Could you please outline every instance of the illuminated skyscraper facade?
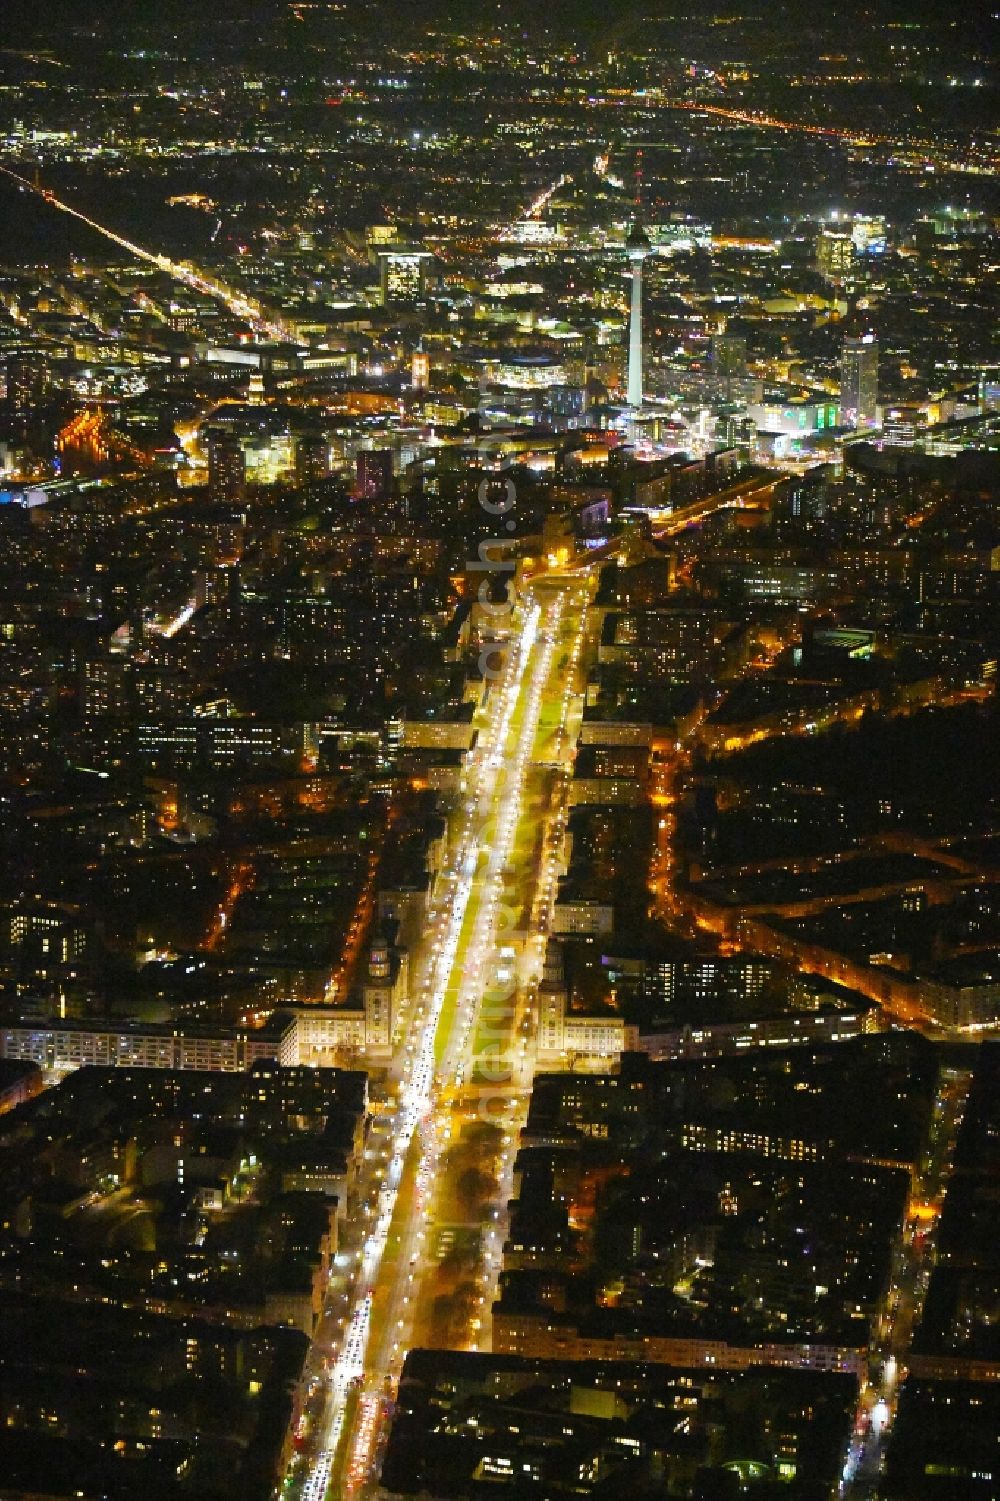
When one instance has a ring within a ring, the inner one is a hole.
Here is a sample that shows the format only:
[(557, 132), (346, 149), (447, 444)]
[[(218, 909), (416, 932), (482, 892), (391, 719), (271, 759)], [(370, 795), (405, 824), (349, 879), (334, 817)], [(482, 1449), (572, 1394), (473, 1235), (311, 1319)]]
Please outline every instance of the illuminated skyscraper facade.
[(841, 426), (854, 429), (874, 426), (877, 420), (878, 372), (878, 344), (873, 333), (868, 332), (857, 337), (850, 336), (845, 339), (841, 355), (839, 420)]
[(427, 263), (431, 259), (430, 252), (402, 245), (396, 245), (378, 249), (378, 259), (382, 300), (384, 306), (420, 301), (425, 296)]
[(386, 449), (360, 451), (356, 457), (356, 470), (355, 493), (357, 498), (372, 501), (386, 500), (392, 492), (393, 476), (393, 451)]
[(229, 433), (211, 434), (208, 443), (208, 471), (210, 492), (215, 499), (240, 500), (245, 493), (247, 476), (246, 453), (238, 437)]
[(822, 231), (817, 237), (816, 246), (816, 266), (821, 275), (829, 282), (840, 284), (851, 279), (854, 269), (855, 245), (851, 235), (843, 232)]

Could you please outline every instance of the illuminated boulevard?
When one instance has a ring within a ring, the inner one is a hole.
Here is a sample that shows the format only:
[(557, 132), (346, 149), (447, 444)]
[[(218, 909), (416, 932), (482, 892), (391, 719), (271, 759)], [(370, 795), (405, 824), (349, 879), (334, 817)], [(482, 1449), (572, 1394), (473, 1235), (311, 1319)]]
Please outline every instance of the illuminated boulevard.
[(588, 581), (539, 582), (524, 592), (513, 615), (502, 670), (477, 721), (478, 739), (467, 770), (463, 798), (450, 823), (451, 858), (440, 882), (383, 1111), (376, 1119), (361, 1194), (366, 1210), (362, 1242), (350, 1250), (346, 1304), (330, 1307), (313, 1351), (312, 1380), (316, 1383), (305, 1449), (287, 1477), (285, 1494), (309, 1501), (366, 1495), (376, 1482), (390, 1406), (415, 1323), (434, 1302), (433, 1284), (448, 1242), (445, 1159), (468, 1125), (487, 1122), (497, 1143), (492, 1194), (463, 1234), (474, 1244), (463, 1342), (469, 1349), (489, 1342), (482, 1324), (491, 1300), (504, 1235), (498, 1205), (506, 1202), (515, 1143), (532, 1082), (531, 1002), (542, 964), (549, 907), (554, 893), (556, 835), (564, 819), (569, 766), (580, 714)]
[[(489, 1348), (489, 1312), (500, 1267), (507, 1199), (519, 1128), (526, 1116), (534, 1063), (534, 1006), (557, 879), (556, 866), (586, 675), (588, 608), (601, 563), (622, 547), (618, 540), (582, 562), (569, 562), (526, 587), (513, 614), (497, 624), (497, 637), (510, 632), (496, 678), (475, 723), (479, 736), (467, 765), (461, 802), (449, 821), (450, 856), (436, 891), (384, 1101), (378, 1101), (361, 1190), (361, 1228), (341, 1257), (307, 1371), (311, 1393), (301, 1449), (286, 1477), (284, 1495), (299, 1501), (370, 1496), (376, 1487), (395, 1391), (408, 1347)], [(448, 1153), (475, 1127), (493, 1127), (492, 1192), (458, 1223)], [(773, 476), (751, 478), (660, 520), (653, 535), (662, 541), (723, 507), (760, 504), (773, 486)], [(460, 1288), (443, 1289), (454, 1315), (447, 1331), (435, 1329), (428, 1316), (441, 1291), (437, 1278), (459, 1235), (467, 1255)]]

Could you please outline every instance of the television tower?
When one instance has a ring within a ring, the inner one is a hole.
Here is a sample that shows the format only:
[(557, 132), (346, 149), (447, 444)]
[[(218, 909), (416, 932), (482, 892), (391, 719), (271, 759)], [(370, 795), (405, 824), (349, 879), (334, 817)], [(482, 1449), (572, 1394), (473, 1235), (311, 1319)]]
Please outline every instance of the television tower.
[(643, 261), (650, 252), (651, 244), (637, 214), (633, 220), (625, 242), (626, 253), (631, 266), (631, 292), (627, 389), (627, 401), (629, 406), (635, 408), (641, 407), (643, 400), (642, 294), (642, 271)]

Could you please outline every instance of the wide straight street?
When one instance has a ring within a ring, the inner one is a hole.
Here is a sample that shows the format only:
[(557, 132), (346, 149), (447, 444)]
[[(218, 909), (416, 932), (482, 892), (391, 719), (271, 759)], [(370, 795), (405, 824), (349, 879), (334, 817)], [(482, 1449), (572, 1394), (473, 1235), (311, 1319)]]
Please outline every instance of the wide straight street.
[[(308, 1501), (364, 1494), (376, 1479), (388, 1413), (407, 1347), (419, 1340), (474, 1346), (489, 1341), (485, 1318), (497, 1270), (516, 1134), (531, 1082), (533, 1047), (531, 1003), (544, 955), (544, 931), (556, 880), (551, 832), (564, 821), (567, 778), (579, 715), (589, 582), (538, 583), (524, 595), (511, 619), (511, 636), (502, 674), (493, 684), (477, 724), (479, 733), (450, 829), (450, 854), (416, 967), (417, 987), (368, 1171), (368, 1217), (350, 1276), (347, 1307), (337, 1311), (341, 1337), (320, 1379), (323, 1389), (305, 1463), (292, 1468), (287, 1491)], [(457, 1152), (472, 1156), (481, 1153), (475, 1202), (458, 1211), (451, 1174)], [(461, 1269), (461, 1295), (452, 1298), (451, 1330), (434, 1329), (447, 1263)]]

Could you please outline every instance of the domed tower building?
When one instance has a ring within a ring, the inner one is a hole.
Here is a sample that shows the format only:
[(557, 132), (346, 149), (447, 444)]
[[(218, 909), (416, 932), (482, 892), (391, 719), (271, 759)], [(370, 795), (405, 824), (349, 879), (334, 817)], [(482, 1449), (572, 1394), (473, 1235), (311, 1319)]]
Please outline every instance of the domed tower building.
[(368, 971), (362, 986), (365, 1023), (365, 1053), (371, 1057), (387, 1057), (391, 1055), (394, 1025), (404, 1003), (407, 991), (408, 967), (406, 951), (393, 946), (384, 930), (378, 929), (374, 935), (369, 955)]

